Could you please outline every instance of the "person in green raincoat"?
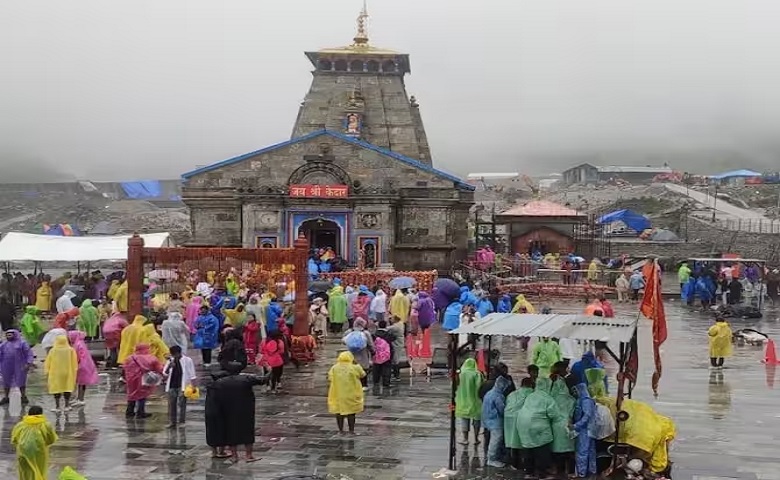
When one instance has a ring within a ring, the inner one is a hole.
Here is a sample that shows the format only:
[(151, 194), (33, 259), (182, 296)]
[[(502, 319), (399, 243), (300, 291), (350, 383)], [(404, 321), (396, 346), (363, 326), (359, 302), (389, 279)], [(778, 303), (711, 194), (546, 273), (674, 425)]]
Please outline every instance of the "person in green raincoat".
[(602, 368), (593, 368), (585, 370), (585, 376), (587, 380), (587, 388), (591, 398), (596, 399), (607, 396), (606, 379), (606, 371)]
[(25, 312), (20, 322), (20, 328), (22, 336), (29, 346), (32, 347), (39, 343), (39, 340), (45, 329), (41, 323), (40, 318), (40, 311), (35, 305), (30, 305), (26, 307)]
[(77, 330), (84, 332), (86, 336), (86, 340), (88, 341), (98, 336), (99, 321), (99, 313), (97, 308), (95, 307), (90, 299), (85, 299), (82, 304), (79, 310), (79, 316), (76, 323)]
[(527, 450), (528, 456), (532, 459), (537, 475), (541, 478), (545, 478), (549, 475), (552, 462), (552, 445), (554, 438), (552, 425), (561, 421), (563, 416), (557, 404), (550, 394), (552, 387), (552, 380), (547, 377), (539, 377), (536, 381), (536, 386), (533, 392), (529, 394), (518, 415), (517, 426), (522, 447)]
[(504, 415), (504, 440), (506, 448), (511, 450), (511, 457), (512, 465), (516, 468), (520, 468), (520, 454), (522, 450), (522, 446), (518, 424), (518, 420), (519, 414), (527, 398), (534, 390), (533, 385), (534, 381), (530, 376), (522, 379), (520, 388), (507, 396), (506, 405)]
[(568, 459), (575, 448), (574, 440), (569, 436), (569, 424), (573, 416), (576, 400), (570, 393), (570, 390), (565, 380), (566, 366), (565, 362), (557, 362), (553, 368), (553, 373), (554, 379), (550, 395), (556, 403), (561, 414), (560, 418), (556, 422), (552, 423), (553, 439), (552, 446), (552, 451), (559, 474), (564, 474), (569, 463)]
[(479, 389), (484, 380), (482, 375), (477, 368), (476, 360), (472, 358), (466, 359), (461, 367), (458, 377), (458, 387), (456, 392), (455, 407), (455, 415), (460, 421), (463, 438), (460, 443), (467, 446), (470, 443), (468, 439), (470, 430), (473, 425), (475, 445), (479, 444), (479, 435), (481, 427), (482, 403), (478, 395)]
[(541, 338), (540, 341), (535, 344), (532, 353), (532, 359), (531, 363), (539, 367), (539, 373), (540, 377), (548, 377), (554, 364), (563, 360), (561, 351), (558, 343), (547, 338)]
[(338, 285), (330, 290), (328, 303), (327, 307), (330, 318), (330, 325), (331, 333), (339, 335), (343, 332), (343, 326), (347, 321), (347, 300), (342, 286)]
[(28, 412), (19, 423), (15, 425), (11, 433), (11, 443), (16, 450), (19, 480), (44, 480), (48, 479), (49, 455), (49, 447), (59, 439), (54, 429), (47, 421), (43, 414), (42, 408), (38, 406), (31, 406)]

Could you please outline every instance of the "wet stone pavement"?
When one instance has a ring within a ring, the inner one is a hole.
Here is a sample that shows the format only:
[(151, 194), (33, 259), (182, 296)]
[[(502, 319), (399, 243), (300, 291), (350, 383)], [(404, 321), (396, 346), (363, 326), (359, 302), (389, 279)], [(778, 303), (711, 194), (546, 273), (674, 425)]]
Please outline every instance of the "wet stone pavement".
[[(258, 387), (255, 455), (261, 459), (255, 463), (229, 464), (211, 459), (205, 440), (203, 401), (189, 403), (187, 426), (167, 431), (166, 404), (161, 392), (151, 400), (148, 409), (154, 416), (148, 420), (124, 420), (125, 395), (114, 373), (101, 375), (102, 384), (87, 391), (87, 406), (59, 415), (50, 411), (54, 401), (45, 392), (45, 381), (40, 368), (32, 374), (29, 395), (33, 403), (42, 405), (61, 438), (51, 449), (51, 480), (64, 465), (72, 466), (91, 480), (232, 480), (271, 479), (294, 475), (310, 475), (338, 479), (428, 479), (447, 464), (449, 415), (447, 405), (451, 386), (442, 371), (429, 382), (424, 376), (412, 377), (405, 371), (402, 384), (366, 393), (366, 411), (358, 417), (357, 437), (339, 437), (334, 420), (327, 412), (327, 372), (340, 346), (328, 343), (315, 364), (296, 371), (291, 367), (285, 371), (282, 394), (272, 395)], [(780, 479), (780, 380), (773, 368), (762, 366), (763, 349), (755, 347), (737, 347), (721, 375), (709, 372), (706, 330), (711, 323), (710, 317), (680, 307), (677, 302), (667, 302), (670, 335), (663, 348), (664, 370), (659, 399), (653, 399), (649, 384), (652, 369), (649, 322), (643, 321), (640, 334), (641, 372), (635, 396), (676, 421), (678, 432), (672, 451), (675, 479)], [(482, 452), (458, 446), (458, 479), (523, 478), (515, 471), (482, 470)], [(15, 455), (9, 441), (11, 429), (20, 417), (19, 395), (15, 391), (10, 407), (0, 409), (2, 440), (0, 447), (0, 472), (15, 470)], [(749, 326), (780, 337), (780, 311), (769, 309), (762, 321), (733, 320), (732, 329)], [(506, 339), (500, 345), (515, 377), (520, 378), (527, 362), (512, 340)], [(618, 315), (635, 315), (635, 307), (618, 306)], [(579, 310), (581, 306), (554, 305), (559, 312)]]

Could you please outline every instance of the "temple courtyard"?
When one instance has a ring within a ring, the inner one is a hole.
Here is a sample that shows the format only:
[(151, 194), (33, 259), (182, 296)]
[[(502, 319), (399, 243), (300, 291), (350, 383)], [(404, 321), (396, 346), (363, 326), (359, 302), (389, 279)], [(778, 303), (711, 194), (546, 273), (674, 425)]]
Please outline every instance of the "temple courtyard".
[[(232, 480), (271, 479), (295, 476), (342, 479), (427, 479), (447, 465), (450, 385), (444, 371), (429, 381), (423, 376), (411, 377), (406, 372), (402, 383), (389, 389), (366, 392), (366, 411), (358, 417), (357, 437), (338, 436), (335, 421), (327, 412), (327, 372), (340, 346), (332, 342), (322, 350), (316, 363), (300, 369), (287, 368), (283, 382), (283, 392), (273, 395), (258, 388), (255, 455), (261, 459), (257, 462), (232, 464), (211, 458), (211, 450), (206, 446), (202, 399), (189, 405), (187, 426), (173, 430), (166, 429), (166, 403), (160, 394), (152, 399), (148, 410), (155, 415), (150, 420), (124, 420), (125, 392), (115, 373), (101, 375), (101, 385), (88, 391), (86, 407), (60, 415), (51, 412), (54, 400), (46, 394), (42, 368), (32, 373), (30, 391), (31, 403), (42, 405), (61, 438), (51, 449), (51, 479), (68, 464), (92, 480)], [(721, 375), (709, 371), (706, 331), (713, 319), (668, 301), (669, 339), (663, 347), (664, 372), (658, 399), (654, 399), (649, 387), (652, 366), (649, 321), (642, 321), (640, 335), (641, 375), (634, 397), (647, 402), (676, 422), (678, 433), (671, 452), (675, 479), (780, 479), (780, 461), (777, 454), (780, 443), (780, 395), (773, 385), (778, 379), (774, 368), (762, 365), (763, 348), (738, 346)], [(458, 447), (459, 479), (522, 478), (516, 471), (483, 471), (480, 449)], [(15, 455), (9, 441), (12, 426), (21, 418), (18, 391), (9, 406), (0, 410), (2, 438), (0, 449), (0, 471), (11, 472), (15, 467)], [(776, 337), (780, 332), (780, 311), (770, 308), (762, 321), (731, 321), (734, 330), (750, 326)], [(505, 338), (501, 346), (516, 380), (522, 377), (527, 360), (517, 351), (516, 342)], [(579, 311), (581, 305), (552, 305), (558, 313)], [(618, 305), (618, 315), (636, 315), (634, 306)]]

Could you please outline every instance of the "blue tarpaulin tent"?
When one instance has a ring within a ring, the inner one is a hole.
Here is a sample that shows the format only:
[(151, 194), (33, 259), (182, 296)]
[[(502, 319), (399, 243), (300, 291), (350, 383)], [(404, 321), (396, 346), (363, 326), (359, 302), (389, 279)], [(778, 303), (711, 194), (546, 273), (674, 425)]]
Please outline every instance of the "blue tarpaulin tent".
[(157, 198), (162, 195), (162, 189), (159, 181), (138, 181), (134, 182), (122, 182), (121, 186), (128, 198), (135, 199), (142, 199)]
[(731, 178), (742, 178), (759, 177), (763, 175), (761, 173), (750, 170), (744, 169), (739, 169), (741, 170), (736, 170), (722, 173), (715, 175), (710, 176), (711, 179), (718, 180), (723, 180)]
[(651, 222), (647, 217), (627, 209), (622, 209), (601, 216), (597, 221), (598, 224), (610, 224), (619, 221), (623, 222), (627, 227), (637, 232), (641, 232), (651, 227)]

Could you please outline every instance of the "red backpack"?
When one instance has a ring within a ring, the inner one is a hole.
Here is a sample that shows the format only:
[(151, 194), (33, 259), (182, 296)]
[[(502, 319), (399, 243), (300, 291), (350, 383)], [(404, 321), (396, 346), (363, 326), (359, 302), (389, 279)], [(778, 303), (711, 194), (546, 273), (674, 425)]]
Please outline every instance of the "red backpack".
[(389, 361), (391, 357), (391, 352), (390, 347), (386, 340), (378, 336), (374, 341), (374, 353), (373, 362), (376, 364), (383, 364)]

